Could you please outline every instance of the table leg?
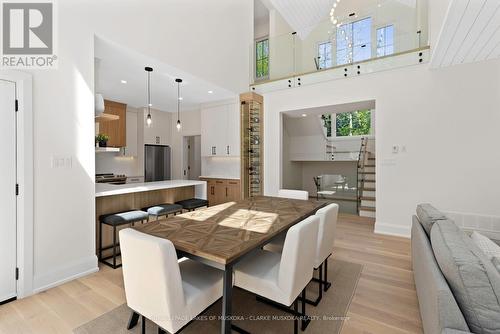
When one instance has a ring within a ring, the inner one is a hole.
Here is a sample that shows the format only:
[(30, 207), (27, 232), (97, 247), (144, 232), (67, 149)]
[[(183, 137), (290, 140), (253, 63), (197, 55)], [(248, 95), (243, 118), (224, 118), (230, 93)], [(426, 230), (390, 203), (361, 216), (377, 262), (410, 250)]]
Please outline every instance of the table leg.
[(231, 334), (231, 319), (230, 319), (232, 311), (232, 283), (233, 271), (231, 265), (226, 265), (223, 276), (223, 290), (222, 313), (222, 318), (221, 334)]

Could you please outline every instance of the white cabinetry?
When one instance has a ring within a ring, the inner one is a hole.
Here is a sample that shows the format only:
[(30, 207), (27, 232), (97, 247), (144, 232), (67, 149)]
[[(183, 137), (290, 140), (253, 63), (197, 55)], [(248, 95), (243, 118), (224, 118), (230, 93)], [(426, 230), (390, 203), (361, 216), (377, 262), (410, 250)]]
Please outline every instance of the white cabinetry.
[(202, 108), (201, 113), (201, 137), (202, 155), (206, 157), (213, 156), (219, 156), (217, 157), (228, 156), (234, 157), (240, 155), (240, 125), (239, 108), (237, 103), (232, 103)]

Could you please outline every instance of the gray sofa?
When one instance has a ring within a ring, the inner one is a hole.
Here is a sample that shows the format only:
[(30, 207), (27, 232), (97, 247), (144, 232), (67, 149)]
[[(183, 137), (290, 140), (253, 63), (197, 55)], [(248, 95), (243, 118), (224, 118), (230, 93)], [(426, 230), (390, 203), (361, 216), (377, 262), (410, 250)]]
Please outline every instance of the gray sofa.
[(470, 238), (442, 213), (428, 204), (424, 204), (417, 207), (417, 215), (413, 216), (411, 240), (413, 269), (415, 282), (424, 332), (430, 334), (500, 333), (500, 274), (484, 256), (477, 246), (473, 244)]
[(412, 257), (413, 270), (419, 305), (423, 325), (424, 333), (429, 334), (456, 334), (471, 333), (463, 315), (446, 280), (443, 275), (437, 262), (434, 255), (429, 238), (417, 217), (413, 216), (411, 239)]

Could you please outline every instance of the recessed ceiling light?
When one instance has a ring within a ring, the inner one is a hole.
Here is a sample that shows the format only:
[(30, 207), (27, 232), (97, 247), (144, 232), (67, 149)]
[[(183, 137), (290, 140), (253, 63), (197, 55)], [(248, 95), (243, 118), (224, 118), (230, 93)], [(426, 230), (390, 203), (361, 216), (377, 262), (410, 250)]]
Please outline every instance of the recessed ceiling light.
[(121, 80), (122, 85), (123, 84), (127, 84), (127, 81), (125, 80)]
[(213, 91), (211, 90), (208, 91), (209, 94), (213, 94)]
[(302, 114), (302, 117), (307, 117), (307, 114), (303, 113), (305, 114)]

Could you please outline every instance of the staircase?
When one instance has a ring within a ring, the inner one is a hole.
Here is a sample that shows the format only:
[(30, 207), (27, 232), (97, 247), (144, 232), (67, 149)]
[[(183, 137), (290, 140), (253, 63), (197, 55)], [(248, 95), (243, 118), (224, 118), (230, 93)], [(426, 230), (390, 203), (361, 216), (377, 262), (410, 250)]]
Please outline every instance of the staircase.
[(358, 165), (358, 212), (360, 216), (375, 218), (376, 214), (376, 168), (375, 153), (367, 151), (367, 141), (363, 141), (360, 152), (360, 162)]

